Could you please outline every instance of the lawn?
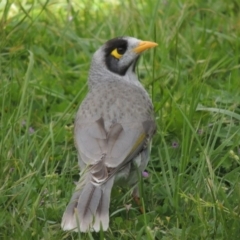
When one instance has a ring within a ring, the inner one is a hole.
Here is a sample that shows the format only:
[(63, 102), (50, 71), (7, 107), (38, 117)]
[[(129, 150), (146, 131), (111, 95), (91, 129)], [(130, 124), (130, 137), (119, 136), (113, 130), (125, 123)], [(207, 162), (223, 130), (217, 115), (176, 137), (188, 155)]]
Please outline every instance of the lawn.
[[(58, 0), (6, 1), (0, 1), (0, 180), (0, 239), (15, 240), (42, 239), (46, 240), (73, 239), (98, 239), (217, 240), (236, 240), (240, 238), (240, 5), (238, 0), (225, 1), (195, 0), (176, 1), (156, 0), (141, 1)], [(60, 227), (62, 215), (74, 189), (74, 182), (80, 178), (76, 152), (73, 141), (73, 125), (74, 117), (79, 105), (87, 93), (87, 79), (92, 53), (107, 40), (123, 34), (145, 40), (158, 42), (158, 47), (144, 53), (139, 62), (137, 72), (140, 80), (152, 97), (158, 129), (152, 144), (151, 160), (147, 168), (149, 174), (148, 178), (140, 179), (141, 198), (146, 214), (140, 214), (138, 207), (132, 200), (131, 189), (115, 187), (112, 193), (110, 212), (110, 229), (106, 232), (81, 234), (62, 231)]]

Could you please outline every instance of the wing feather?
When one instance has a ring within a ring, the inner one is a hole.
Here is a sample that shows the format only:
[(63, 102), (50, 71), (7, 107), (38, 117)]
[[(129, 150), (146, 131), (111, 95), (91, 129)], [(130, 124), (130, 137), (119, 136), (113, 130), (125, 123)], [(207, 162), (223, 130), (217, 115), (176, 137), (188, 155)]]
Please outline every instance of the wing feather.
[(149, 120), (142, 122), (136, 122), (132, 123), (128, 122), (120, 123), (114, 123), (110, 128), (108, 133), (104, 128), (104, 122), (102, 118), (93, 123), (83, 124), (75, 129), (76, 145), (80, 152), (80, 155), (83, 161), (87, 164), (93, 165), (98, 163), (100, 166), (99, 161), (103, 159), (104, 155), (104, 161), (100, 164), (104, 164), (106, 167), (113, 168), (121, 168), (126, 162), (130, 161), (133, 157), (137, 155), (142, 148), (148, 139), (148, 138), (152, 136), (155, 130), (155, 124), (153, 120)]

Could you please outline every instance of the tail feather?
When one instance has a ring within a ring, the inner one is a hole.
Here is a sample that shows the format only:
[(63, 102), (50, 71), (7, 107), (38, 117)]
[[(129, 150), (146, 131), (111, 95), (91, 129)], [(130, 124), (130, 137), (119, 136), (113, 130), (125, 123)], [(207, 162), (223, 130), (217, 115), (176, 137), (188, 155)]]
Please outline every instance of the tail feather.
[(93, 230), (97, 232), (101, 229), (101, 225), (104, 231), (108, 229), (109, 223), (109, 210), (111, 190), (114, 182), (114, 178), (112, 178), (102, 185), (95, 185), (90, 181), (86, 181), (82, 189), (76, 188), (78, 189), (73, 195), (64, 213), (62, 220), (61, 226), (63, 230), (73, 230), (78, 231), (85, 232)]
[(96, 186), (95, 186), (90, 182), (85, 185), (83, 190), (79, 198), (77, 207), (77, 211), (80, 231), (85, 232), (89, 230), (91, 230), (91, 226), (93, 221), (96, 214), (97, 208), (99, 204), (101, 198), (102, 192), (100, 187)]
[(73, 195), (64, 213), (62, 219), (61, 226), (64, 231), (76, 229), (77, 228), (77, 224), (75, 216), (74, 217), (75, 210), (77, 206), (78, 200), (81, 194), (81, 192), (82, 191), (78, 190)]
[(101, 226), (102, 228), (102, 230), (105, 231), (108, 229), (109, 223), (109, 208), (110, 204), (111, 190), (114, 182), (114, 178), (111, 178), (105, 183), (102, 189), (102, 195), (96, 212), (95, 219), (94, 223), (93, 228), (96, 232), (100, 231)]

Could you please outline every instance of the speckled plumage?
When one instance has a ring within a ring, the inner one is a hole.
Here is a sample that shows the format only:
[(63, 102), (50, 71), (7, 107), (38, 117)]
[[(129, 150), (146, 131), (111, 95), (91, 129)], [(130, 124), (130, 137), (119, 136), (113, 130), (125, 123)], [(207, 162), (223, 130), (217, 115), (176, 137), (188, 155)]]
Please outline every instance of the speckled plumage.
[[(79, 108), (75, 121), (74, 133), (79, 163), (81, 170), (81, 177), (74, 194), (63, 216), (62, 223), (63, 230), (72, 230), (84, 232), (91, 231), (107, 230), (109, 226), (109, 209), (111, 190), (114, 184), (117, 180), (122, 179), (127, 182), (133, 187), (138, 182), (137, 171), (143, 171), (148, 163), (150, 149), (149, 145), (156, 128), (153, 113), (153, 108), (152, 103), (147, 93), (138, 80), (134, 70), (138, 58), (141, 52), (135, 52), (143, 42), (137, 39), (128, 37), (124, 37), (111, 40), (98, 49), (93, 57), (88, 81), (89, 85), (89, 92)], [(114, 49), (119, 50), (123, 54), (113, 53)], [(137, 194), (137, 187), (136, 186), (133, 193)], [(146, 47), (147, 49), (157, 44)]]
[[(90, 90), (85, 99), (82, 103), (78, 112), (76, 120), (80, 123), (95, 119), (103, 118), (105, 123), (107, 123), (105, 127), (107, 131), (112, 122), (117, 121), (134, 121), (138, 120), (139, 122), (144, 121), (149, 119), (154, 120), (153, 115), (153, 108), (152, 103), (146, 91), (141, 87), (132, 84), (128, 82), (124, 82), (120, 81), (116, 82), (112, 82), (106, 81), (98, 84)], [(132, 103), (133, 105), (129, 104)]]

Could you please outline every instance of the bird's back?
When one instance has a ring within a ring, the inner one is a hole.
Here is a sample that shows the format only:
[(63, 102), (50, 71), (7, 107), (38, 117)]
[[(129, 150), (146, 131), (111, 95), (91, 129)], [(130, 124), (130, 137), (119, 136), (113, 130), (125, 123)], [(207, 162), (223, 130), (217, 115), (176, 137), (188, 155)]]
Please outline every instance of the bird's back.
[(95, 121), (101, 117), (107, 122), (110, 124), (116, 122), (122, 123), (127, 122), (142, 122), (148, 120), (153, 120), (153, 108), (152, 103), (147, 93), (144, 88), (128, 82), (118, 81), (106, 81), (108, 82), (98, 84), (92, 87), (85, 99), (82, 103), (77, 114), (76, 121), (84, 123), (91, 121)]

